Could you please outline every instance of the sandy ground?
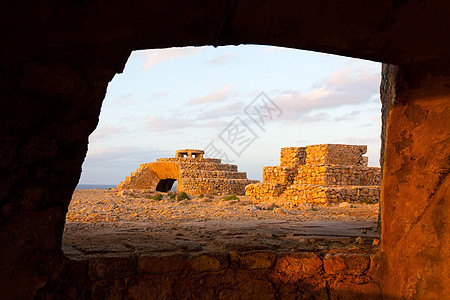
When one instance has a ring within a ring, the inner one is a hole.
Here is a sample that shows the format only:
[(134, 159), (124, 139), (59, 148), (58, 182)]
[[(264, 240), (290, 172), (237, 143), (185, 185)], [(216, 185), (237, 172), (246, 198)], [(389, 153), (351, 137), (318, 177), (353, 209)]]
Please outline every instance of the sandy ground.
[[(161, 200), (151, 199), (157, 194), (145, 191), (83, 190), (76, 190), (70, 203), (63, 240), (63, 250), (70, 256), (79, 256), (103, 254), (157, 253), (215, 251), (237, 251), (260, 250), (295, 251), (306, 249), (319, 250), (340, 247), (351, 251), (371, 247), (374, 238), (378, 238), (376, 223), (379, 208), (378, 204), (347, 204), (322, 206), (314, 205), (302, 205), (296, 206), (290, 203), (278, 203), (269, 201), (254, 205), (244, 196), (238, 196), (239, 200), (224, 200), (224, 196), (192, 197), (188, 200), (178, 201), (172, 198), (166, 193), (160, 193)], [(359, 236), (365, 242), (356, 241)]]

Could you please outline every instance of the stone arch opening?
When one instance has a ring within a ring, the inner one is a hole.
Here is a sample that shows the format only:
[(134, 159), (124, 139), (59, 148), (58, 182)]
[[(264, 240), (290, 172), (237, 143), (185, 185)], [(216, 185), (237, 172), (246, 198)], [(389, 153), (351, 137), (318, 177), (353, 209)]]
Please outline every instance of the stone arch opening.
[[(421, 297), (448, 298), (448, 280), (445, 276), (449, 257), (446, 219), (448, 176), (448, 124), (450, 45), (438, 35), (449, 30), (447, 1), (428, 2), (424, 1), (375, 1), (371, 2), (353, 1), (347, 5), (339, 5), (332, 1), (311, 5), (306, 1), (292, 1), (283, 6), (276, 1), (256, 2), (197, 1), (176, 4), (110, 1), (106, 4), (93, 1), (72, 1), (44, 6), (38, 2), (30, 2), (25, 12), (22, 4), (8, 4), (3, 21), (9, 28), (2, 54), (2, 75), (6, 83), (3, 87), (5, 117), (0, 118), (2, 125), (2, 169), (9, 179), (2, 182), (1, 236), (2, 254), (9, 259), (1, 261), (1, 284), (6, 298), (33, 298), (39, 288), (61, 275), (58, 271), (64, 261), (60, 249), (65, 213), (79, 176), (87, 148), (87, 136), (95, 128), (105, 88), (115, 72), (120, 72), (130, 50), (173, 46), (213, 44), (268, 43), (371, 59), (397, 65), (384, 67), (383, 129), (385, 174), (383, 179), (383, 250), (380, 256), (383, 272), (382, 287), (384, 296), (392, 298)], [(122, 268), (120, 274), (129, 274), (129, 268)], [(122, 19), (117, 23), (118, 12)]]
[(156, 186), (156, 191), (165, 192), (167, 192), (171, 190), (173, 185), (176, 181), (176, 179), (168, 178), (164, 179), (161, 179)]
[[(155, 182), (156, 187), (156, 191), (166, 191), (166, 189), (161, 187), (164, 186), (167, 182), (167, 180), (174, 180), (175, 177), (163, 177), (168, 175), (160, 173), (160, 169), (152, 168), (148, 173), (149, 176), (154, 173), (158, 176), (155, 177), (157, 178)], [(188, 152), (189, 151), (183, 151), (179, 153), (180, 157), (183, 156), (187, 156)], [(143, 166), (143, 170), (147, 169), (146, 166)], [(281, 149), (277, 149), (277, 155)], [(286, 145), (287, 144), (283, 144), (279, 146), (281, 147)], [(268, 164), (264, 164), (261, 166), (265, 166)], [(194, 153), (191, 154), (194, 155)], [(274, 157), (277, 158), (279, 157)]]

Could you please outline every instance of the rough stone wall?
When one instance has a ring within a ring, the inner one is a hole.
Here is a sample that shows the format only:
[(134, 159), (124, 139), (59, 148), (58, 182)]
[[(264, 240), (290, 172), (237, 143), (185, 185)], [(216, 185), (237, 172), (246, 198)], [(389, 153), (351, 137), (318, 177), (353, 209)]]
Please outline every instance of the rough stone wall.
[(221, 164), (221, 159), (209, 158), (198, 158), (182, 157), (178, 158), (174, 157), (176, 158), (159, 158), (155, 161), (158, 162), (178, 162), (184, 164), (188, 164), (190, 163), (195, 164), (204, 163)]
[(296, 172), (296, 168), (292, 167), (280, 166), (269, 166), (263, 168), (263, 182), (272, 183), (281, 183), (285, 184), (292, 183)]
[(251, 184), (245, 187), (245, 194), (249, 196), (250, 200), (254, 202), (260, 202), (257, 200), (261, 199), (268, 200), (281, 195), (286, 189), (288, 185), (281, 183), (270, 183), (265, 182), (261, 183)]
[(181, 189), (188, 194), (197, 195), (202, 194), (206, 195), (207, 194), (232, 195), (245, 195), (245, 187), (250, 184), (254, 184), (259, 182), (258, 180), (238, 179), (207, 178), (198, 178), (193, 177), (189, 178), (181, 178), (180, 182), (183, 188)]
[[(293, 203), (326, 203), (369, 201), (378, 203), (380, 194), (380, 168), (366, 167), (367, 161), (362, 155), (368, 150), (366, 146), (345, 145), (337, 144), (323, 144), (304, 147), (281, 148), (280, 161), (284, 161), (285, 166), (263, 167), (263, 183), (246, 186), (246, 194), (255, 203), (275, 198)], [(295, 155), (300, 155), (296, 159)]]
[(303, 203), (317, 203), (321, 204), (328, 203), (339, 203), (344, 201), (349, 202), (358, 202), (362, 201), (375, 203), (379, 201), (380, 191), (379, 186), (329, 186), (310, 184), (293, 184), (286, 188), (280, 196), (290, 202), (298, 204)]
[(143, 164), (134, 172), (118, 185), (116, 189), (148, 189), (155, 190), (160, 180), (167, 179), (172, 179), (177, 180), (177, 191), (183, 191), (191, 195), (210, 194), (218, 194), (225, 195), (229, 194), (244, 195), (246, 185), (260, 182), (256, 180), (248, 180), (245, 172), (237, 172), (237, 165), (226, 164), (222, 164), (220, 159), (208, 158), (192, 158), (184, 157), (182, 158), (160, 158), (154, 163)]
[[(450, 107), (450, 76), (435, 75), (437, 71), (432, 72), (428, 66), (417, 66), (411, 67), (401, 67), (395, 77), (395, 97), (386, 97), (394, 102), (388, 103), (390, 110), (385, 117), (385, 140), (382, 194), (383, 203), (382, 214), (382, 250), (385, 263), (383, 269), (383, 292), (393, 298), (442, 299), (450, 299), (450, 228), (448, 220), (450, 220), (450, 142), (449, 133)], [(382, 86), (390, 86), (385, 81)], [(384, 80), (390, 80), (387, 75)]]
[(363, 165), (367, 166), (367, 157), (361, 156), (367, 152), (367, 146), (362, 145), (358, 146), (354, 145), (330, 144), (320, 144), (306, 147), (306, 157), (305, 164), (310, 165)]
[(281, 149), (280, 158), (280, 166), (284, 167), (282, 166), (294, 167), (298, 165), (302, 165), (305, 164), (306, 152), (306, 151), (305, 147), (286, 147)]
[(372, 253), (325, 252), (323, 253), (305, 252), (278, 253), (267, 251), (192, 254), (186, 257), (180, 254), (164, 256), (145, 255), (128, 257), (95, 257), (79, 260), (67, 260), (62, 269), (62, 276), (54, 279), (38, 292), (37, 299), (331, 299), (381, 299), (381, 292), (379, 281), (379, 257)]
[(197, 169), (183, 169), (185, 168), (181, 169), (181, 174), (180, 174), (182, 178), (207, 178), (228, 179), (247, 179), (247, 175), (246, 172), (223, 171), (213, 171)]
[(375, 167), (353, 166), (320, 165), (304, 165), (297, 168), (294, 181), (295, 184), (304, 184), (327, 185), (341, 185), (346, 186), (346, 185), (369, 186), (379, 186), (381, 182), (380, 168)]

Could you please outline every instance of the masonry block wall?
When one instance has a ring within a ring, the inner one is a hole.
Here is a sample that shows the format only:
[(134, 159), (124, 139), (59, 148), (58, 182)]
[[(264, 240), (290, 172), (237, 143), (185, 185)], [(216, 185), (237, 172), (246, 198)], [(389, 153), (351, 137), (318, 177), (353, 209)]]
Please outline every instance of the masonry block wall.
[(367, 167), (367, 157), (362, 156), (367, 150), (367, 146), (334, 144), (322, 144), (303, 147), (290, 147), (281, 149), (280, 160), (280, 166), (263, 167), (263, 182), (246, 186), (246, 193), (254, 203), (277, 198), (294, 203), (314, 203), (341, 202), (345, 201), (354, 202), (363, 200), (375, 202), (379, 202), (381, 176), (379, 168)]
[(143, 164), (134, 172), (118, 185), (116, 189), (145, 189), (158, 190), (158, 184), (161, 180), (168, 179), (177, 180), (177, 191), (183, 191), (190, 195), (211, 194), (218, 194), (227, 195), (232, 194), (241, 195), (245, 195), (245, 185), (260, 182), (256, 180), (248, 180), (245, 172), (238, 172), (238, 165), (222, 164), (220, 159), (210, 158), (188, 157), (176, 157), (174, 158), (159, 158), (156, 162)]

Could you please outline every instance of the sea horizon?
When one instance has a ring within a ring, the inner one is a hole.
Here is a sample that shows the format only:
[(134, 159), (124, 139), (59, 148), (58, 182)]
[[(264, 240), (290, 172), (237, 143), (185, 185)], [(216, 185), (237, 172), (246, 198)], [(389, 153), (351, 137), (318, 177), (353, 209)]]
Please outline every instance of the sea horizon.
[(118, 185), (114, 184), (78, 184), (76, 187), (76, 189), (107, 189), (114, 188)]

